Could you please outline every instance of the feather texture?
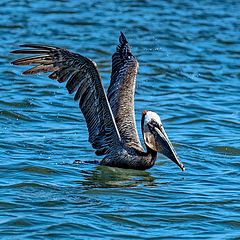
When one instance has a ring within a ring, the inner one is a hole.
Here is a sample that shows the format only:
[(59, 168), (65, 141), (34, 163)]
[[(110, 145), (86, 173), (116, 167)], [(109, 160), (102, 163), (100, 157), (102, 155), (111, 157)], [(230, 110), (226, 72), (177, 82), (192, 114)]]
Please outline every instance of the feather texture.
[[(153, 166), (157, 158), (157, 149), (184, 170), (183, 166), (177, 157), (175, 152), (165, 132), (159, 132), (157, 128), (150, 141), (158, 141), (158, 148), (154, 149), (152, 144), (146, 144), (147, 152), (144, 152), (143, 148), (140, 142), (136, 127), (134, 112), (134, 101), (136, 78), (138, 67), (138, 63), (136, 59), (132, 54), (126, 38), (123, 33), (121, 33), (116, 51), (112, 57), (112, 69), (111, 80), (107, 96), (104, 89), (97, 67), (96, 63), (84, 56), (74, 53), (62, 48), (35, 44), (28, 44), (20, 45), (23, 49), (13, 51), (14, 54), (22, 54), (35, 55), (18, 59), (12, 62), (14, 65), (35, 65), (22, 73), (27, 74), (34, 74), (44, 72), (49, 72), (49, 78), (56, 80), (60, 83), (66, 82), (66, 87), (69, 93), (74, 94), (74, 100), (79, 102), (79, 106), (85, 118), (87, 124), (89, 135), (89, 140), (98, 156), (105, 155), (99, 164), (116, 167), (140, 169), (144, 170)], [(144, 110), (142, 117), (142, 125), (143, 135), (147, 133), (145, 129), (145, 121), (151, 123), (147, 117), (149, 116), (148, 111)]]
[(122, 32), (119, 39), (119, 44), (117, 47), (115, 52), (112, 57), (112, 69), (111, 80), (110, 85), (108, 89), (108, 99), (113, 112), (118, 129), (123, 142), (130, 147), (135, 147), (138, 149), (143, 151), (136, 128), (134, 108), (134, 99), (135, 91), (136, 77), (138, 69), (138, 63), (136, 59), (131, 52), (128, 42), (126, 38)]
[(89, 140), (93, 147), (101, 154), (107, 154), (114, 149), (121, 149), (121, 139), (107, 98), (102, 83), (96, 64), (90, 59), (79, 54), (73, 53), (65, 49), (56, 47), (33, 44), (26, 44), (20, 46), (28, 49), (16, 50), (11, 53), (18, 54), (42, 54), (44, 55), (23, 58), (13, 61), (12, 64), (19, 65), (27, 65), (31, 64), (36, 66), (23, 72), (25, 74), (33, 74), (43, 72), (52, 72), (49, 76), (49, 78), (54, 79), (61, 83), (67, 81), (66, 88), (70, 94), (75, 93), (74, 100), (79, 101), (79, 106), (86, 120), (89, 133)]

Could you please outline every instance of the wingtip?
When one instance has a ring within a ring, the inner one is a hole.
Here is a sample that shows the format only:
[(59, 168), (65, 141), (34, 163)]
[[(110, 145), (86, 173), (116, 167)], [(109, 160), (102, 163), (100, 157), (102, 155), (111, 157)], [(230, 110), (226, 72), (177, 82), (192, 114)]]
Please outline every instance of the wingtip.
[(121, 44), (127, 44), (128, 42), (125, 36), (121, 30), (120, 34), (119, 41)]
[(30, 48), (34, 45), (35, 47), (37, 44), (20, 44), (19, 47), (23, 47)]
[(14, 50), (10, 51), (11, 54), (15, 54), (19, 52), (19, 50)]
[(20, 64), (19, 63), (19, 59), (17, 59), (15, 60), (10, 62), (11, 65), (22, 65)]
[(49, 50), (53, 50), (58, 49), (58, 47), (50, 46), (51, 45), (36, 44), (22, 44), (18, 46), (23, 47), (36, 49)]
[[(22, 49), (16, 49), (18, 50), (14, 50), (10, 51), (10, 54), (17, 54), (21, 53)], [(25, 45), (17, 45), (20, 47), (25, 47)]]

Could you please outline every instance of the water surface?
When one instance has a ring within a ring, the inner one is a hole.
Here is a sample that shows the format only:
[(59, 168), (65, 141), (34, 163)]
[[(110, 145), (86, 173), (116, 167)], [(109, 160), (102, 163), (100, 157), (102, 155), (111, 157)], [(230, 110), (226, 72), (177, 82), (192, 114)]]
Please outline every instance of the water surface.
[[(240, 50), (240, 5), (238, 0), (213, 2), (208, 0), (196, 1), (115, 1), (111, 3), (104, 1), (13, 1), (0, 2), (1, 21), (0, 26), (0, 88), (1, 92), (0, 107), (0, 175), (0, 225), (1, 239), (136, 239), (157, 239), (161, 238), (192, 239), (240, 239), (240, 204), (239, 200), (240, 164), (239, 120), (240, 112), (240, 66), (239, 62)], [(136, 93), (135, 107), (137, 124), (140, 130), (141, 112), (145, 109), (150, 109), (160, 114), (166, 130), (187, 170), (183, 173), (169, 160), (159, 155), (157, 163), (152, 169), (145, 171), (128, 170), (97, 166), (89, 164), (79, 165), (73, 164), (74, 160), (88, 160), (97, 158), (88, 141), (88, 135), (84, 119), (72, 97), (67, 94), (64, 86), (47, 78), (44, 74), (35, 76), (24, 76), (20, 74), (25, 68), (8, 64), (15, 58), (8, 53), (22, 43), (40, 43), (61, 46), (90, 57), (98, 64), (105, 87), (108, 86), (111, 70), (111, 56), (117, 46), (120, 30), (125, 33), (140, 64)]]

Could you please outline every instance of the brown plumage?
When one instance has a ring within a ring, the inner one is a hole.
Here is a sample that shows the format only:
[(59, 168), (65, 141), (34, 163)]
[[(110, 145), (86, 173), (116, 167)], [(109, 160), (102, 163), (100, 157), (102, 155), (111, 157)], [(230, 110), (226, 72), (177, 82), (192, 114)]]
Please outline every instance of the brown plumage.
[[(19, 46), (26, 48), (11, 52), (15, 54), (20, 54), (37, 55), (32, 57), (27, 57), (15, 60), (11, 64), (18, 65), (35, 65), (22, 73), (27, 75), (45, 72), (51, 72), (48, 78), (55, 79), (60, 83), (67, 82), (66, 87), (70, 94), (75, 93), (74, 100), (79, 102), (80, 108), (86, 120), (89, 133), (89, 141), (95, 150), (97, 155), (106, 155), (99, 164), (117, 167), (141, 169), (146, 169), (152, 167), (156, 161), (157, 151), (161, 152), (175, 162), (183, 170), (184, 168), (177, 156), (162, 126), (160, 119), (155, 113), (148, 111), (144, 111), (142, 118), (142, 127), (145, 141), (145, 131), (147, 135), (146, 142), (147, 153), (145, 152), (140, 142), (136, 127), (134, 113), (134, 99), (136, 78), (138, 67), (138, 63), (132, 53), (125, 37), (122, 32), (119, 39), (120, 43), (112, 57), (112, 71), (111, 80), (107, 96), (106, 95), (96, 63), (84, 56), (74, 53), (62, 48), (35, 44), (26, 44)], [(164, 145), (160, 147), (156, 141), (156, 139)]]
[(121, 41), (112, 57), (112, 70), (111, 79), (107, 94), (116, 122), (118, 129), (123, 140), (126, 145), (130, 147), (134, 147), (140, 149), (138, 150), (144, 151), (139, 138), (137, 131), (135, 119), (134, 104), (135, 87), (136, 83), (136, 79), (138, 68), (138, 63), (136, 58), (132, 54), (129, 46), (127, 40), (123, 34), (121, 33), (119, 41)]

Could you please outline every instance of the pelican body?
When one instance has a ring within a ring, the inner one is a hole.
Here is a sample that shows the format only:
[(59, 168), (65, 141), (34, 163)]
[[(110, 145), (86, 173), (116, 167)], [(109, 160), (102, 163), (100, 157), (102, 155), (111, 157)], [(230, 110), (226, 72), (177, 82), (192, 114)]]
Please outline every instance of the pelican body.
[(95, 150), (96, 155), (104, 157), (100, 162), (101, 165), (124, 168), (140, 169), (143, 170), (151, 168), (156, 162), (158, 152), (166, 156), (179, 166), (184, 171), (184, 167), (177, 155), (163, 127), (160, 117), (155, 112), (144, 110), (142, 114), (141, 124), (144, 143), (146, 147), (146, 152), (140, 141), (136, 127), (134, 111), (134, 100), (136, 79), (138, 68), (138, 62), (132, 53), (127, 40), (123, 33), (121, 32), (118, 45), (115, 52), (112, 57), (112, 71), (110, 84), (106, 95), (96, 63), (84, 56), (74, 53), (62, 48), (35, 44), (28, 44), (20, 45), (23, 49), (13, 51), (10, 53), (19, 54), (29, 54), (34, 56), (17, 59), (11, 63), (15, 65), (36, 65), (22, 73), (26, 75), (44, 72), (50, 72), (49, 78), (55, 79), (60, 83), (66, 82), (66, 88), (70, 94), (75, 93), (74, 100), (79, 102), (79, 106), (85, 118), (89, 134), (89, 141)]

